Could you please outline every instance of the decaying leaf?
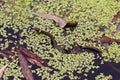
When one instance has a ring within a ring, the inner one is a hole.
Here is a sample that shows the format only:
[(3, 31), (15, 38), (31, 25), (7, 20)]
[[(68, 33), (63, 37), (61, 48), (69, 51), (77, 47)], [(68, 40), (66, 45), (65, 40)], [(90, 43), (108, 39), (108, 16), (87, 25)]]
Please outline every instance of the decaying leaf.
[(57, 16), (49, 14), (39, 13), (32, 12), (32, 14), (42, 17), (46, 19), (51, 19), (55, 21), (57, 23), (58, 23), (61, 28), (64, 28), (67, 23), (68, 22), (63, 19)]
[(72, 31), (76, 28), (77, 24), (77, 22), (73, 20), (69, 21), (68, 21), (66, 25), (65, 24), (64, 28), (70, 28), (71, 32)]
[(82, 46), (80, 46), (75, 42), (73, 45), (73, 49), (72, 49), (71, 53), (76, 54), (83, 51)]
[(91, 52), (89, 53), (94, 53), (95, 57), (96, 59), (99, 54), (99, 57), (102, 57), (101, 53), (102, 53), (99, 49), (94, 47), (85, 46), (83, 47), (82, 47), (84, 51)]
[(55, 15), (47, 14), (42, 13), (38, 13), (32, 12), (32, 14), (42, 17), (42, 18), (54, 20), (57, 24), (58, 22), (58, 25), (62, 28), (70, 27), (74, 27), (78, 24), (77, 23), (76, 21), (68, 21), (68, 22), (65, 20)]
[(9, 58), (9, 56), (1, 51), (0, 50), (0, 55), (5, 58)]
[(112, 22), (116, 22), (120, 17), (120, 11), (118, 11), (116, 15), (115, 14), (112, 20)]
[(4, 5), (5, 4), (4, 0), (0, 0), (0, 5)]
[(0, 77), (1, 79), (5, 70), (9, 64), (7, 64), (1, 68), (0, 71)]
[(11, 63), (13, 61), (15, 57), (11, 58), (10, 59), (10, 54), (8, 53), (3, 52), (5, 51), (0, 51), (0, 54), (3, 58), (7, 58)]
[(16, 49), (21, 51), (22, 53), (23, 54), (31, 58), (36, 59), (39, 61), (44, 61), (42, 59), (35, 54), (30, 51), (19, 45), (18, 46), (17, 44)]
[(43, 67), (43, 63), (42, 65), (41, 62), (39, 62), (36, 60), (32, 58), (26, 57), (27, 61), (31, 63), (32, 64), (37, 65), (39, 67)]
[(32, 73), (28, 66), (28, 64), (25, 58), (21, 53), (19, 50), (17, 50), (18, 54), (19, 62), (22, 69), (22, 72), (24, 76), (26, 79), (27, 80), (34, 80)]
[(8, 50), (2, 50), (4, 51), (0, 51), (7, 54), (13, 56), (15, 55), (15, 53)]
[[(41, 63), (41, 68), (43, 65), (47, 65), (47, 61), (46, 61), (42, 59), (38, 56), (32, 52), (23, 47), (19, 45), (18, 46), (17, 44), (16, 49), (22, 52), (22, 54), (26, 56), (27, 57), (29, 58), (27, 59), (30, 63), (34, 64), (39, 65), (39, 68)], [(30, 60), (31, 58), (31, 62)], [(38, 63), (39, 61), (40, 63)]]
[(116, 30), (113, 34), (113, 36), (117, 36), (116, 35), (120, 30), (120, 24), (119, 22), (116, 28)]
[(106, 43), (110, 44), (114, 42), (119, 43), (120, 41), (116, 39), (111, 38), (104, 36), (100, 38), (92, 38), (91, 41), (96, 42)]
[(116, 32), (120, 31), (120, 24), (119, 22), (116, 28)]
[(79, 45), (75, 42), (73, 46), (73, 48), (71, 52), (71, 53), (76, 54), (80, 52), (84, 52), (85, 51), (92, 53), (94, 53), (94, 54), (96, 58), (98, 54), (101, 58), (101, 54), (102, 52), (98, 49), (94, 47), (85, 46), (81, 46)]

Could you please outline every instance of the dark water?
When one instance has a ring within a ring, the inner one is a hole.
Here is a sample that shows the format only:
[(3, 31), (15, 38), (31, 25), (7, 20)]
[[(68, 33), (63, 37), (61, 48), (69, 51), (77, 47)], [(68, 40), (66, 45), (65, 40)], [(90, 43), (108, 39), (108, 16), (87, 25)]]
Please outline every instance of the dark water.
[[(120, 63), (117, 64), (113, 62), (106, 62), (103, 64), (102, 65), (100, 64), (101, 60), (97, 59), (96, 61), (95, 59), (95, 65), (97, 65), (101, 67), (98, 69), (92, 69), (87, 73), (85, 73), (89, 75), (86, 77), (84, 76), (85, 72), (79, 74), (75, 71), (72, 73), (76, 76), (81, 77), (81, 78), (77, 80), (82, 80), (86, 79), (91, 80), (95, 80), (95, 77), (99, 75), (101, 73), (102, 73), (107, 76), (110, 75), (112, 75), (113, 79), (111, 80), (120, 80)], [(21, 30), (17, 32), (13, 32), (15, 31), (11, 28), (5, 28), (5, 29), (7, 32), (7, 37), (5, 37), (1, 35), (0, 34), (0, 38), (2, 38), (2, 42), (1, 40), (0, 43), (5, 43), (6, 38), (8, 41), (10, 40), (17, 43), (13, 44), (15, 43), (9, 43), (9, 45), (7, 49), (7, 50), (11, 50), (12, 47), (15, 47), (16, 44), (19, 44), (19, 40), (21, 39), (25, 39), (25, 35), (24, 37), (19, 36), (21, 35), (19, 34), (23, 31)], [(33, 73), (33, 75), (35, 79), (36, 80), (41, 80), (41, 76), (39, 76), (35, 73)], [(62, 80), (70, 80), (69, 76), (65, 76)], [(9, 76), (9, 80), (14, 80), (14, 77), (13, 76)], [(33, 64), (32, 70), (36, 69), (37, 67), (36, 68)], [(26, 44), (22, 45), (26, 47), (28, 45)], [(24, 78), (20, 78), (22, 80), (26, 80)], [(12, 35), (17, 36), (16, 38), (12, 37), (14, 36)], [(1, 25), (0, 25), (1, 28), (3, 26)], [(93, 70), (95, 73), (92, 73)], [(11, 35), (9, 35), (10, 32)], [(0, 79), (0, 80), (4, 80), (2, 79)], [(54, 73), (54, 68), (53, 71)], [(53, 74), (52, 72), (51, 75)]]

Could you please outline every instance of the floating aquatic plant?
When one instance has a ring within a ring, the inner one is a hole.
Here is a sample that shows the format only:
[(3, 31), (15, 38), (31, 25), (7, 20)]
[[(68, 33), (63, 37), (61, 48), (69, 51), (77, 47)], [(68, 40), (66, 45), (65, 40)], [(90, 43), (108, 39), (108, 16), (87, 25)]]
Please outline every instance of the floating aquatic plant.
[[(50, 37), (47, 36), (43, 34), (37, 34), (36, 31), (32, 30), (31, 31), (31, 27), (37, 27), (44, 31), (48, 32), (54, 36), (57, 43), (57, 45), (61, 45), (61, 47), (67, 50), (71, 50), (73, 48), (72, 45), (75, 41), (76, 42), (81, 46), (86, 47), (84, 46), (89, 46), (94, 47), (102, 51), (103, 60), (102, 61), (103, 65), (107, 60), (108, 62), (113, 61), (117, 63), (119, 63), (120, 62), (119, 57), (119, 45), (113, 42), (112, 44), (107, 47), (108, 51), (107, 52), (103, 45), (102, 47), (100, 43), (86, 42), (85, 40), (93, 38), (99, 38), (103, 35), (105, 34), (106, 36), (114, 39), (114, 38), (111, 34), (115, 31), (116, 25), (111, 22), (111, 21), (114, 16), (119, 11), (120, 3), (119, 1), (117, 2), (113, 0), (91, 0), (93, 1), (85, 0), (86, 1), (80, 0), (78, 1), (74, 0), (68, 1), (70, 0), (59, 0), (61, 1), (53, 0), (35, 0), (37, 1), (28, 0), (24, 1), (24, 0), (20, 1), (16, 0), (5, 0), (3, 5), (0, 5), (1, 10), (0, 11), (0, 49), (2, 50), (6, 50), (6, 49), (12, 52), (15, 52), (15, 55), (17, 55), (15, 48), (16, 45), (19, 44), (23, 45), (25, 48), (39, 56), (43, 59), (49, 59), (48, 66), (52, 66), (52, 68), (48, 67), (36, 68), (33, 67), (33, 65), (30, 65), (30, 68), (32, 68), (32, 72), (34, 75), (35, 71), (38, 78), (46, 79), (50, 79), (54, 80), (61, 79), (65, 80), (66, 79), (70, 80), (71, 79), (75, 79), (73, 80), (79, 79), (83, 80), (88, 78), (90, 76), (89, 72), (93, 69), (92, 72), (94, 73), (95, 71), (94, 69), (99, 69), (101, 64), (102, 63), (94, 65), (96, 61), (94, 54), (89, 54), (89, 52), (80, 52), (76, 54), (64, 54), (56, 49), (55, 50), (51, 44)], [(63, 18), (67, 21), (72, 20), (73, 20), (79, 23), (78, 24), (76, 28), (72, 31), (68, 28), (64, 31), (65, 30), (61, 29), (54, 24), (52, 20), (46, 20), (41, 18), (37, 16), (33, 16), (30, 12), (33, 12), (31, 11), (37, 12), (41, 12), (43, 13), (57, 15)], [(25, 78), (24, 77), (20, 70), (21, 70), (20, 66), (18, 66), (18, 58), (13, 61), (5, 71), (3, 76), (4, 80), (14, 79), (16, 80), (21, 79)], [(0, 65), (1, 67), (5, 65), (9, 61), (5, 58), (0, 58)], [(109, 79), (113, 75), (109, 76), (103, 75), (102, 79)], [(100, 26), (101, 27), (105, 27), (104, 31), (99, 31)], [(119, 39), (119, 34), (118, 32), (115, 39)], [(7, 31), (12, 29), (12, 32)], [(97, 77), (96, 79), (100, 79), (102, 78)], [(114, 79), (114, 75), (112, 78)], [(97, 74), (100, 75), (102, 74)]]

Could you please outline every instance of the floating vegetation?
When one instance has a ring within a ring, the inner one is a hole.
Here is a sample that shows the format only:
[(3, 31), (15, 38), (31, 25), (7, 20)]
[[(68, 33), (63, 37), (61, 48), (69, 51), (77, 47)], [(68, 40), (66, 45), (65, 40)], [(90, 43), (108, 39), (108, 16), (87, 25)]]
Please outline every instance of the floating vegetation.
[[(82, 0), (77, 1), (75, 0), (59, 0), (61, 1), (53, 0), (1, 0), (0, 3), (0, 61), (0, 69), (9, 63), (9, 64), (4, 72), (4, 74), (2, 73), (1, 79), (6, 80), (25, 80), (23, 79), (32, 80), (90, 80), (116, 80), (120, 79), (119, 74), (120, 74), (119, 65), (120, 61), (119, 56), (120, 58), (119, 47), (119, 38), (120, 34), (119, 29), (119, 12), (120, 2), (112, 0)], [(35, 15), (40, 15), (40, 17)], [(56, 24), (58, 24), (58, 28)], [(102, 46), (107, 45), (108, 46)]]

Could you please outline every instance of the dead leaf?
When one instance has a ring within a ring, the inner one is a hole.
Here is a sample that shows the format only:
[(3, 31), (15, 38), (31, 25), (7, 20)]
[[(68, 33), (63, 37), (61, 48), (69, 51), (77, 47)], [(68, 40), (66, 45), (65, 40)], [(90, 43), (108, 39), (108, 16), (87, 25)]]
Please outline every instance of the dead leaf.
[(101, 54), (102, 52), (98, 49), (94, 47), (86, 46), (81, 46), (79, 45), (75, 42), (73, 46), (73, 48), (71, 52), (71, 53), (76, 54), (80, 52), (85, 52), (86, 51), (92, 53), (94, 53), (95, 57), (97, 57), (97, 53), (101, 58)]
[(0, 0), (0, 5), (4, 5), (5, 4), (4, 0)]
[(26, 56), (35, 60), (41, 63), (42, 64), (46, 63), (46, 61), (42, 59), (38, 56), (32, 52), (23, 47), (19, 45), (17, 45), (16, 47), (16, 51), (17, 50), (21, 51), (23, 55), (27, 55)]
[(111, 38), (104, 36), (100, 38), (92, 38), (91, 41), (96, 42), (106, 43), (110, 44), (114, 42), (119, 43), (120, 41), (116, 39)]
[(46, 19), (50, 19), (56, 21), (54, 22), (58, 23), (61, 28), (64, 28), (67, 23), (68, 22), (63, 19), (57, 16), (49, 14), (39, 13), (32, 12), (32, 14), (42, 17)]
[(111, 22), (116, 22), (120, 17), (120, 11), (118, 11), (116, 15), (115, 14)]
[(31, 63), (32, 64), (37, 65), (39, 67), (43, 67), (43, 65), (39, 62), (36, 60), (32, 58), (26, 57), (27, 61)]
[[(54, 20), (56, 23), (58, 23), (58, 24), (61, 28), (67, 28), (67, 27), (71, 27), (71, 30), (73, 30), (74, 27), (77, 25), (77, 22), (72, 20), (72, 21), (68, 21), (68, 22), (65, 20), (55, 15), (51, 15), (51, 14), (44, 14), (44, 13), (35, 13), (35, 12), (32, 12), (32, 14), (39, 16), (46, 19), (51, 19), (51, 20)], [(72, 28), (73, 27), (73, 28)]]
[(73, 44), (73, 48), (71, 52), (71, 53), (76, 54), (83, 51), (83, 50), (82, 46), (79, 46), (76, 42)]
[(5, 58), (9, 58), (9, 55), (6, 54), (1, 51), (0, 50), (0, 55)]
[(26, 79), (27, 80), (34, 80), (32, 73), (28, 66), (28, 64), (25, 58), (18, 49), (17, 51), (18, 53), (18, 57), (19, 61), (22, 71), (23, 74)]
[(13, 56), (15, 55), (15, 53), (8, 50), (2, 50), (4, 51), (0, 51), (7, 54)]
[(3, 74), (6, 69), (8, 65), (7, 63), (6, 65), (1, 68), (0, 71), (0, 78), (2, 78)]
[(88, 51), (86, 52), (94, 53), (95, 57), (96, 59), (99, 54), (99, 57), (102, 57), (101, 53), (103, 53), (97, 48), (88, 46), (84, 46), (83, 48), (82, 46), (83, 51)]
[(12, 58), (10, 58), (10, 56), (7, 52), (7, 54), (2, 51), (0, 51), (0, 55), (4, 58), (7, 58), (11, 63), (16, 57), (15, 56)]
[(71, 32), (72, 31), (76, 28), (77, 24), (77, 22), (73, 20), (69, 21), (68, 21), (66, 25), (65, 24), (64, 28), (70, 28)]
[(119, 22), (116, 28), (116, 30), (117, 31), (113, 32), (113, 36), (117, 36), (116, 35), (120, 30), (120, 24)]

